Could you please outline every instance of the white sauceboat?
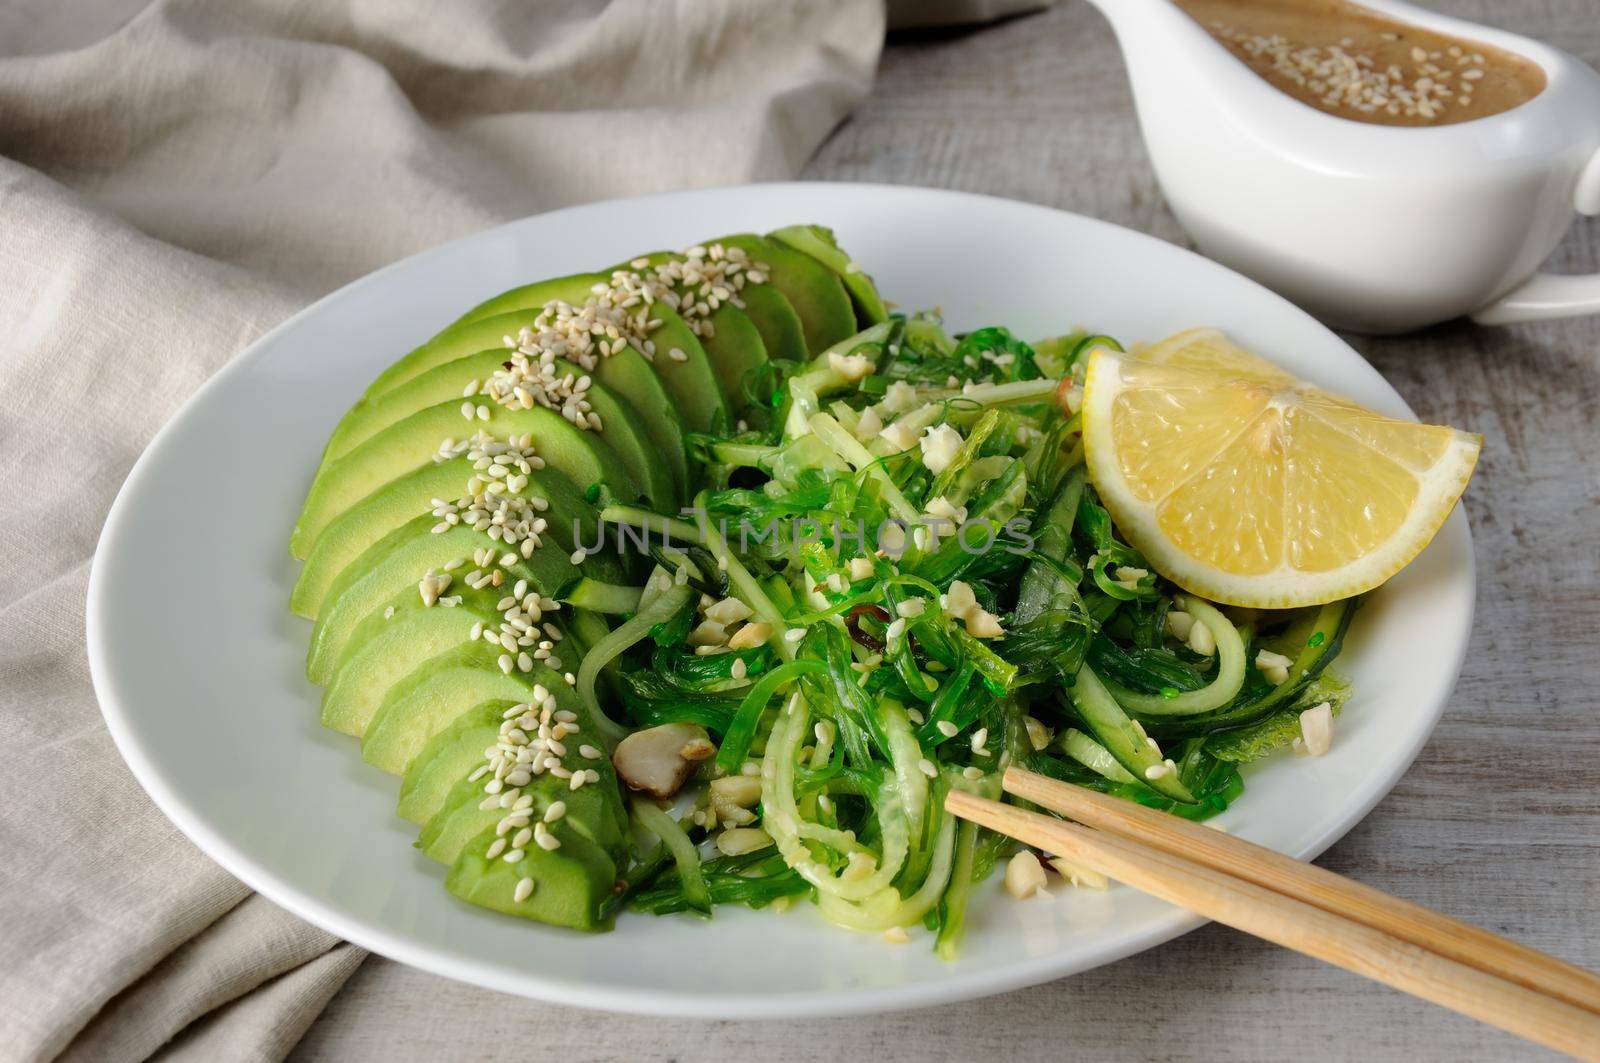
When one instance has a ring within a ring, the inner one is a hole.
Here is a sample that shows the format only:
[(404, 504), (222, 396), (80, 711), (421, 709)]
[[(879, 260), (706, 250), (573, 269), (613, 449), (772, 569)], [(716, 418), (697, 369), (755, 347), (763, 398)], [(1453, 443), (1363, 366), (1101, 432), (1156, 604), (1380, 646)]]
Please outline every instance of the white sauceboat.
[(1580, 60), (1542, 43), (1391, 0), (1364, 0), (1363, 7), (1391, 19), (1502, 49), (1538, 64), (1547, 76), (1547, 87), (1528, 102), (1500, 114), (1461, 123), (1427, 127), (1399, 127), (1360, 122), (1325, 113), (1277, 89), (1242, 63), (1170, 0), (1092, 0), (1111, 22), (1126, 58), (1140, 122), (1161, 186), (1179, 219), (1205, 253), (1269, 285), (1335, 325), (1375, 332), (1401, 332), (1467, 313), (1483, 324), (1600, 312), (1600, 275), (1562, 276), (1538, 272), (1578, 213), (1600, 214), (1600, 76)]

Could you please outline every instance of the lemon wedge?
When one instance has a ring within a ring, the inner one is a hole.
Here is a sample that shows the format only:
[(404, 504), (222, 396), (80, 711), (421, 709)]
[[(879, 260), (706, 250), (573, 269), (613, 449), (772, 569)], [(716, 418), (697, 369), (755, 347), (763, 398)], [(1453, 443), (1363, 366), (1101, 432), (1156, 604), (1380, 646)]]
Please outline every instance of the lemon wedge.
[(1190, 592), (1223, 604), (1264, 608), (1288, 608), (1326, 603), (1366, 592), (1392, 577), (1431, 541), (1466, 487), (1481, 448), (1481, 437), (1456, 430), (1388, 418), (1298, 380), (1211, 329), (1184, 331), (1131, 357), (1096, 349), (1088, 363), (1082, 409), (1085, 452), (1090, 477), (1122, 533), (1163, 575)]

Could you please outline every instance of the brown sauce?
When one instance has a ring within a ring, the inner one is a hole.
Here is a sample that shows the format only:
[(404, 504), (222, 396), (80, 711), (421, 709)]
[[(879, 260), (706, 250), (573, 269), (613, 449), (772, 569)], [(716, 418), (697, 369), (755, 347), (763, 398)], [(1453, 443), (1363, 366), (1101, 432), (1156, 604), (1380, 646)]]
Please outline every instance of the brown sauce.
[(1505, 112), (1531, 100), (1546, 87), (1545, 73), (1537, 64), (1509, 52), (1396, 21), (1345, 0), (1173, 0), (1182, 9), (1263, 79), (1282, 91), (1326, 113), (1363, 122), (1405, 126), (1446, 125)]

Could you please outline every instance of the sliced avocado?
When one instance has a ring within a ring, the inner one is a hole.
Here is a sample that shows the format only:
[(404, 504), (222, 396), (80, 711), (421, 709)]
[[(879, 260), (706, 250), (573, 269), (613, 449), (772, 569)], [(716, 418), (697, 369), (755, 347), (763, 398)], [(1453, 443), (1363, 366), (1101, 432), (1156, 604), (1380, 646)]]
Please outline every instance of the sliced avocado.
[(654, 509), (661, 511), (675, 511), (684, 499), (667, 463), (656, 453), (642, 427), (640, 417), (628, 402), (620, 399), (594, 375), (585, 373), (579, 365), (558, 359), (554, 364), (558, 372), (578, 378), (589, 375), (592, 383), (586, 394), (592, 409), (601, 419), (600, 437), (613, 448)]
[(841, 249), (832, 230), (818, 225), (795, 225), (768, 233), (768, 238), (812, 257), (839, 276), (855, 308), (858, 326), (863, 329), (888, 320), (888, 311), (873, 281), (848, 254)]
[(522, 672), (502, 673), (497, 664), (498, 653), (482, 642), (470, 643), (463, 639), (461, 644), (419, 664), (389, 689), (362, 733), (363, 760), (393, 774), (401, 774), (432, 736), (474, 705), (487, 700), (526, 701), (535, 682), (544, 683), (550, 670), (536, 667), (537, 680)]
[[(677, 408), (684, 425), (690, 432), (707, 432), (721, 419), (726, 420), (728, 413), (717, 379), (702, 344), (677, 313), (658, 303), (650, 312), (663, 323), (649, 335), (656, 349), (651, 363)], [(682, 358), (673, 357), (672, 351), (680, 351)]]
[(444, 439), (463, 438), (482, 430), (498, 440), (531, 433), (545, 466), (567, 476), (581, 490), (602, 481), (620, 498), (637, 499), (641, 491), (610, 446), (597, 433), (578, 429), (559, 415), (541, 407), (525, 410), (495, 406), (488, 421), (465, 421), (455, 400), (421, 410), (374, 435), (343, 456), (324, 466), (314, 481), (291, 539), (291, 553), (305, 558), (329, 523), (377, 489), (429, 463)]
[(465, 712), (432, 738), (408, 767), (402, 782), (397, 809), (399, 816), (420, 825), (427, 822), (445, 803), (452, 788), (485, 761), (484, 752), (487, 747), (496, 743), (505, 711), (516, 703), (502, 698), (482, 703)]
[[(430, 858), (451, 864), (468, 841), (501, 818), (504, 801), (485, 803), (487, 781), (469, 779), (474, 769), (485, 762), (485, 750), (496, 744), (503, 716), (488, 720), (484, 705), (490, 702), (524, 703), (536, 681), (523, 686), (505, 685), (505, 695), (468, 705), (454, 716), (413, 756), (402, 791), (402, 803), (415, 813), (431, 808), (417, 844)], [(533, 806), (540, 817), (557, 799), (566, 806), (566, 816), (580, 832), (620, 860), (628, 849), (629, 821), (611, 764), (607, 756), (585, 757), (584, 747), (595, 740), (596, 729), (585, 706), (570, 686), (559, 682), (546, 688), (555, 701), (557, 711), (570, 714), (578, 731), (562, 735), (561, 774), (546, 772), (534, 775), (520, 792), (533, 797)], [(591, 769), (600, 779), (574, 790), (565, 774)], [(493, 728), (487, 739), (480, 728)]]
[(767, 283), (747, 286), (740, 294), (745, 303), (744, 312), (762, 337), (769, 360), (804, 361), (808, 356), (803, 326), (795, 309), (778, 289)]
[(581, 303), (588, 297), (593, 275), (583, 274), (545, 281), (515, 290), (524, 293), (524, 298), (500, 313), (479, 313), (476, 308), (394, 363), (376, 378), (364, 394), (364, 401), (382, 394), (439, 365), (503, 344), (504, 336), (515, 336), (522, 327), (530, 326), (545, 304), (558, 299), (572, 303)]
[[(416, 844), (431, 858), (452, 866), (446, 885), (464, 900), (510, 914), (584, 928), (595, 928), (603, 902), (610, 896), (628, 852), (626, 816), (608, 762), (595, 767), (602, 779), (573, 791), (567, 780), (548, 774), (537, 775), (524, 787), (500, 792), (498, 801), (489, 799), (485, 780), (469, 778), (484, 761), (484, 749), (497, 741), (502, 717), (489, 703), (472, 708), (419, 754), (408, 777), (414, 812), (433, 807)], [(507, 863), (518, 826), (502, 825), (509, 801), (529, 798), (528, 822), (542, 821), (559, 846), (549, 849), (525, 842), (515, 863)], [(531, 893), (518, 902), (517, 888), (524, 878), (532, 878)], [(565, 814), (550, 818), (549, 809), (559, 800)], [(445, 782), (453, 773), (459, 779), (452, 785)]]
[[(473, 571), (472, 555), (482, 548), (494, 548), (503, 581), (496, 587), (513, 586), (517, 580), (526, 580), (543, 595), (555, 597), (587, 580), (598, 582), (596, 574), (606, 570), (621, 579), (621, 566), (608, 554), (596, 554), (584, 559), (582, 572), (570, 561), (570, 549), (550, 533), (555, 524), (566, 522), (565, 516), (553, 518), (543, 544), (527, 557), (470, 528), (457, 525), (440, 534), (432, 534), (436, 519), (427, 513), (394, 530), (345, 568), (329, 591), (313, 628), (306, 672), (311, 682), (326, 684), (358, 626), (400, 592), (415, 592), (419, 580), (430, 570), (442, 572), (454, 559), (468, 559), (453, 575), (458, 579)], [(589, 508), (582, 518), (588, 521), (585, 542), (591, 542), (599, 534)], [(500, 567), (498, 560), (508, 552), (516, 556), (510, 567)]]
[[(446, 889), (466, 902), (506, 914), (585, 931), (609, 930), (612, 918), (602, 914), (602, 906), (615, 890), (618, 873), (617, 864), (598, 846), (581, 835), (563, 818), (548, 828), (561, 847), (549, 852), (534, 844), (523, 851), (517, 864), (506, 863), (505, 854), (489, 858), (486, 851), (498, 840), (492, 825), (474, 838), (455, 861), (446, 879)], [(525, 878), (532, 881), (532, 890), (522, 901), (517, 899), (518, 886)]]
[[(497, 602), (504, 592), (498, 588), (477, 589), (460, 587), (460, 605), (425, 607), (414, 590), (401, 592), (359, 624), (336, 665), (323, 697), (321, 718), (323, 725), (346, 734), (362, 735), (393, 688), (424, 663), (450, 650), (471, 644), (471, 629), (478, 624), (498, 628)], [(448, 592), (453, 596), (459, 589), (452, 585)]]
[(485, 700), (509, 698), (523, 701), (536, 683), (552, 691), (567, 687), (560, 674), (535, 661), (532, 671), (503, 673), (496, 662), (504, 651), (481, 640), (460, 645), (423, 662), (390, 688), (362, 736), (362, 757), (369, 763), (393, 774), (401, 775), (432, 736), (473, 705)]
[[(719, 413), (727, 415), (709, 360), (699, 340), (674, 310), (659, 302), (650, 308), (651, 318), (661, 322), (647, 337), (656, 349), (651, 363), (672, 398), (685, 426), (692, 431), (701, 432), (709, 429)], [(468, 312), (457, 324), (467, 324), (489, 314), (501, 314), (518, 309), (524, 301), (534, 299), (541, 294), (542, 285), (531, 285), (504, 293)], [(607, 284), (611, 274), (605, 272), (564, 279), (564, 283), (574, 284), (580, 280), (586, 281), (584, 299), (593, 286)], [(671, 358), (673, 349), (682, 352), (682, 359)]]
[(482, 381), (504, 364), (507, 350), (498, 340), (487, 348), (435, 366), (381, 394), (361, 401), (346, 414), (332, 434), (323, 457), (324, 463), (340, 457), (377, 432), (412, 414), (450, 399), (464, 401), (463, 389), (468, 381)]
[(666, 464), (681, 498), (689, 498), (689, 480), (687, 454), (683, 436), (684, 428), (676, 407), (658, 375), (639, 353), (629, 348), (601, 360), (591, 376), (632, 408), (655, 456)]
[[(761, 334), (744, 310), (730, 302), (724, 302), (706, 318), (711, 326), (710, 333), (699, 337), (717, 379), (725, 405), (732, 416), (738, 416), (750, 402), (745, 396), (747, 379), (768, 360), (765, 344)], [(691, 297), (699, 295), (679, 285), (677, 289), (680, 295)], [(652, 260), (664, 257), (679, 259), (683, 257), (652, 255)]]
[(459, 325), (530, 308), (540, 309), (549, 302), (558, 300), (579, 306), (596, 293), (596, 286), (608, 284), (610, 278), (609, 273), (586, 272), (568, 275), (550, 280), (539, 281), (513, 288), (480, 303), (461, 315), (455, 324)]
[[(566, 806), (566, 817), (576, 831), (621, 860), (627, 849), (628, 821), (614, 782), (603, 777), (600, 784), (590, 784), (572, 792), (568, 781), (549, 775), (536, 776), (522, 791), (531, 796), (540, 816), (558, 799)], [(472, 765), (450, 789), (434, 814), (424, 823), (416, 845), (428, 858), (451, 865), (475, 837), (496, 824), (506, 812), (494, 802), (485, 810), (485, 781), (468, 779), (476, 764)], [(482, 763), (484, 748), (495, 743), (493, 737), (478, 749), (478, 763)]]
[(766, 266), (769, 282), (793, 307), (801, 322), (808, 352), (814, 355), (856, 332), (855, 313), (844, 287), (838, 276), (811, 257), (771, 240), (752, 234), (740, 234), (712, 241), (744, 250), (753, 261)]
[[(431, 369), (368, 403), (358, 405), (341, 421), (325, 452), (323, 462), (337, 459), (386, 427), (424, 409), (447, 401), (464, 402), (463, 389), (469, 384), (483, 382), (505, 364), (506, 350), (502, 345)], [(614, 448), (636, 482), (643, 486), (656, 508), (671, 511), (679, 504), (679, 485), (655, 454), (655, 448), (645, 441), (642, 431), (644, 418), (591, 374), (592, 384), (587, 393), (589, 403), (602, 422), (601, 436)], [(555, 364), (558, 373), (581, 377), (589, 374), (573, 363), (558, 360)], [(473, 396), (473, 402), (485, 401)]]
[[(305, 560), (291, 596), (291, 609), (298, 615), (316, 619), (348, 567), (387, 535), (432, 510), (434, 498), (453, 502), (462, 497), (475, 469), (464, 455), (442, 463), (430, 462), (388, 483), (345, 510), (328, 525)], [(583, 536), (584, 543), (596, 542), (598, 514), (568, 478), (548, 468), (534, 471), (521, 495), (530, 499), (543, 499), (548, 505), (548, 530), (568, 554), (575, 548), (574, 531)], [(418, 578), (432, 565), (424, 565), (413, 578)]]
[[(801, 321), (794, 308), (781, 292), (769, 282), (749, 284), (738, 293), (745, 304), (742, 311), (760, 335), (764, 350), (769, 360), (803, 361), (808, 357), (805, 335)], [(679, 256), (672, 252), (654, 252), (642, 257), (655, 266)], [(720, 326), (713, 326), (720, 333)]]

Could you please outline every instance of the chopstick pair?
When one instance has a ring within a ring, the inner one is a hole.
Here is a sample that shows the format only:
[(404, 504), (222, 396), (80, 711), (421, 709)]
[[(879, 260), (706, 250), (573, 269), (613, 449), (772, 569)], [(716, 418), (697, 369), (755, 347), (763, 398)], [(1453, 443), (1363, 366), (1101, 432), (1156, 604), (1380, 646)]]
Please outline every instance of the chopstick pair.
[(1349, 970), (1574, 1057), (1600, 1063), (1600, 977), (1532, 949), (1325, 870), (1187, 820), (1012, 767), (1003, 778), (1004, 791), (1078, 821), (1071, 823), (960, 791), (949, 792), (945, 808), (955, 814), (1216, 921)]

